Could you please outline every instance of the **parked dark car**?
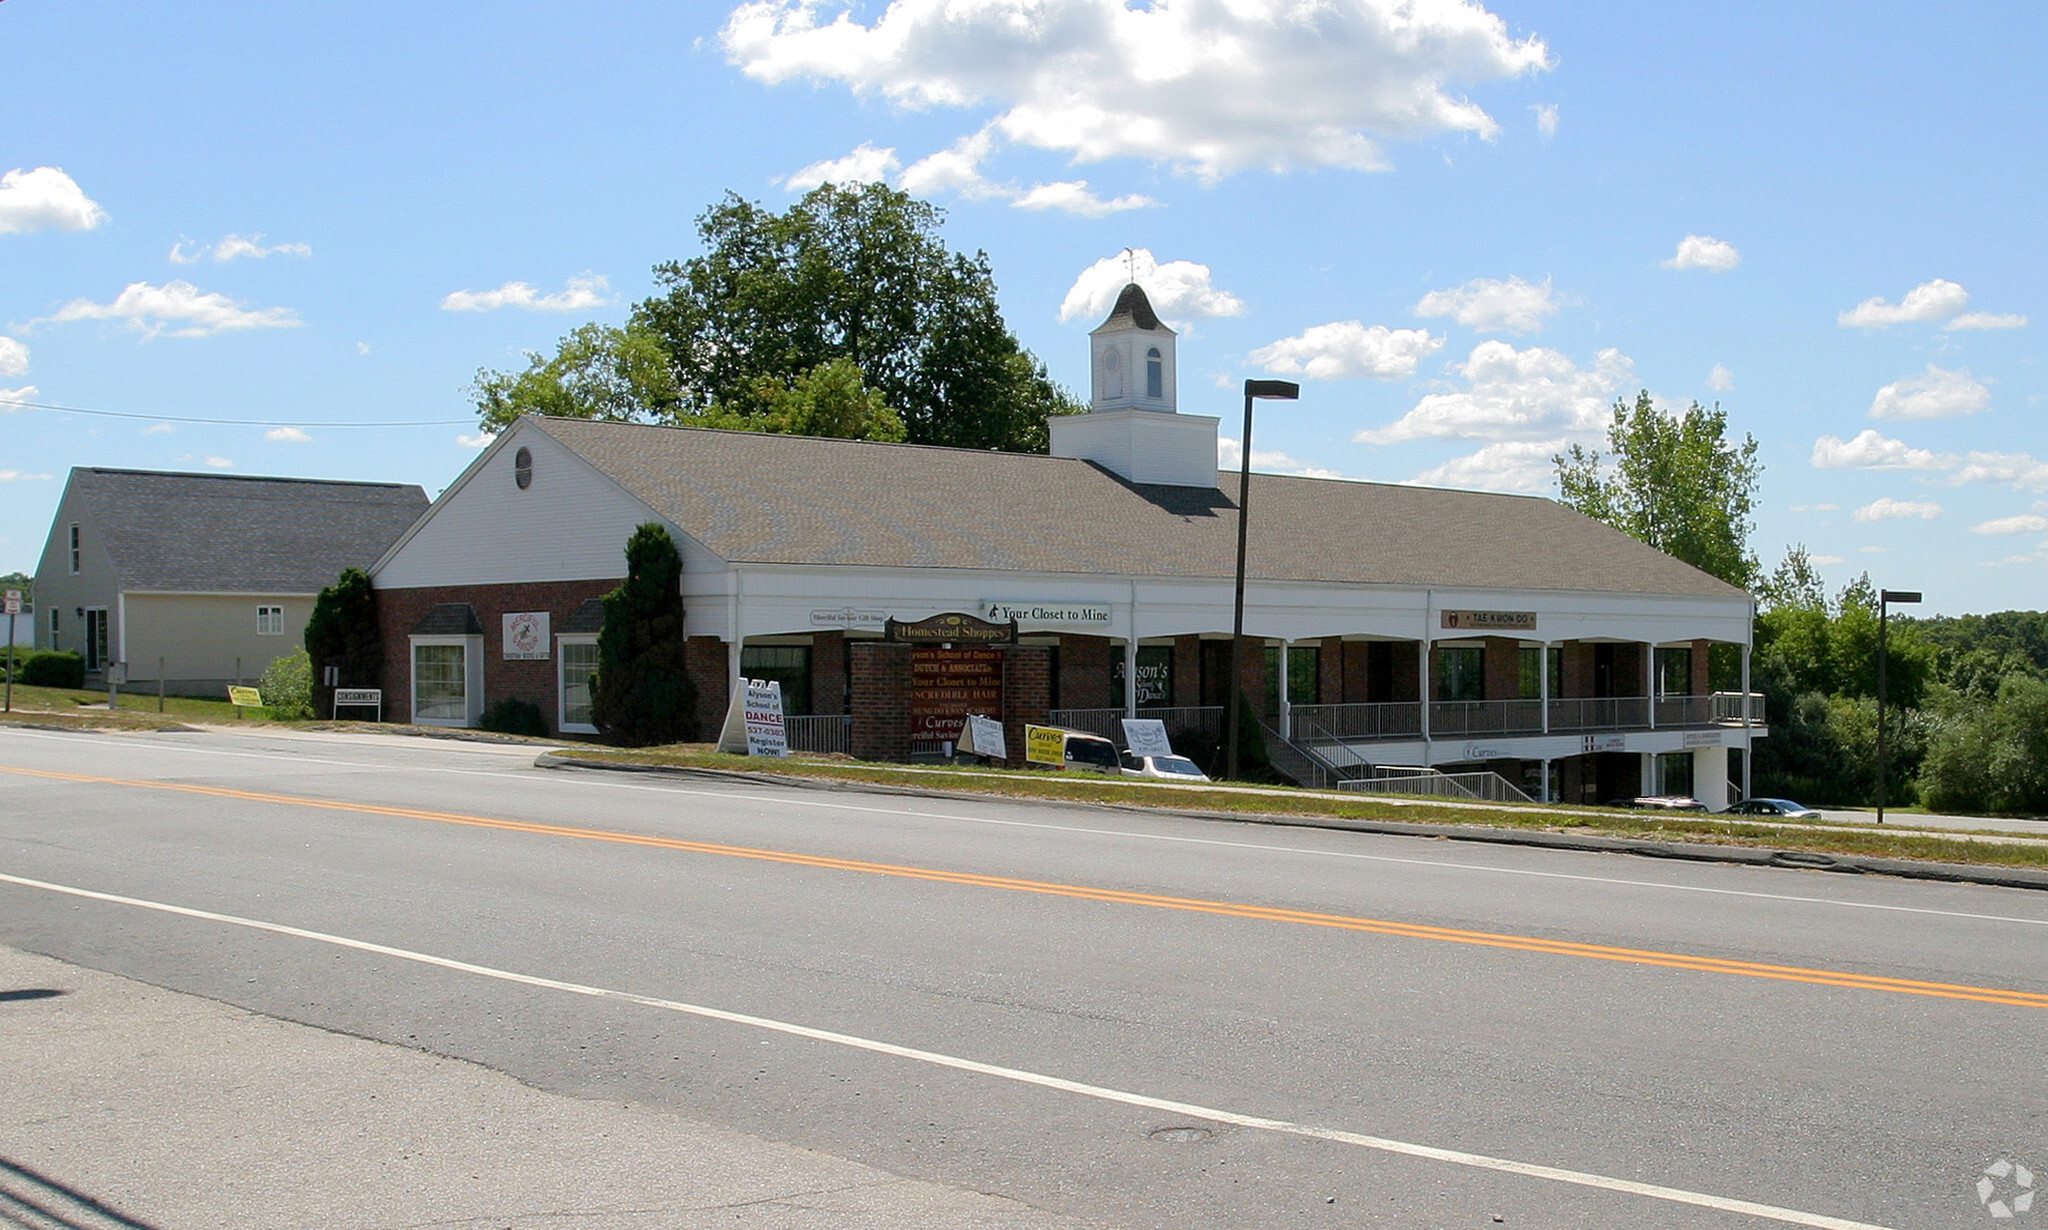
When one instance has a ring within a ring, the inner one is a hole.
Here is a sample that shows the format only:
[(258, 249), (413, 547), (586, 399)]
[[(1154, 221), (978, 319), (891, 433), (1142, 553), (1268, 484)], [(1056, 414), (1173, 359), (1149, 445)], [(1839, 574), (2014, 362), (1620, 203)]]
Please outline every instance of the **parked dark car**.
[(1794, 819), (1823, 819), (1820, 812), (1792, 800), (1773, 798), (1752, 798), (1734, 804), (1724, 810), (1722, 814), (1757, 816)]

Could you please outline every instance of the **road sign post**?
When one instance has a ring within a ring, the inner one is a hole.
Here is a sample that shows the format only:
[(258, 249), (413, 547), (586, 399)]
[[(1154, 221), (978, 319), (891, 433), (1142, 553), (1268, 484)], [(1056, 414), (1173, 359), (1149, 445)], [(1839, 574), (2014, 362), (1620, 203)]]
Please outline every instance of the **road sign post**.
[(4, 707), (0, 707), (0, 711), (11, 713), (11, 695), (16, 663), (15, 641), (16, 631), (16, 620), (22, 609), (23, 597), (21, 590), (10, 589), (4, 592), (4, 609), (8, 624), (7, 672)]

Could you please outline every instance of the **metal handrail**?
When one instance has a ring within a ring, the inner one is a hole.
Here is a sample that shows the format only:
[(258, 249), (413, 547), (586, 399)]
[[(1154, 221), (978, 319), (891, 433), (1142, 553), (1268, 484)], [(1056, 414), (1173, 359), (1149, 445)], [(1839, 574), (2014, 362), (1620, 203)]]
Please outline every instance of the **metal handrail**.
[(1535, 699), (1478, 701), (1438, 701), (1431, 704), (1429, 719), (1431, 737), (1541, 733), (1543, 729), (1542, 701)]
[(806, 715), (784, 717), (785, 736), (790, 750), (817, 753), (850, 753), (852, 720), (851, 715)]

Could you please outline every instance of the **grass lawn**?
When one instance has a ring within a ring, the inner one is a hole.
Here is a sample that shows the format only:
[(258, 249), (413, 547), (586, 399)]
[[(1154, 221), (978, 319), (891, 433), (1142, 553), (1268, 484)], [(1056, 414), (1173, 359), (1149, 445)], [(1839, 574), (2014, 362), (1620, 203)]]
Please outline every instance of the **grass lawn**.
[(107, 693), (103, 690), (36, 687), (15, 684), (12, 695), (13, 712), (3, 716), (17, 720), (39, 721), (55, 717), (61, 724), (126, 728), (142, 728), (184, 720), (214, 723), (242, 720), (273, 721), (267, 708), (244, 708), (239, 713), (225, 700), (165, 697), (160, 715), (156, 695), (119, 691), (117, 712), (85, 707), (106, 705)]
[(1740, 823), (1697, 813), (1655, 813), (1593, 807), (1562, 813), (1536, 806), (1454, 807), (1359, 798), (1354, 801), (1287, 787), (1260, 788), (1257, 793), (1175, 786), (1048, 771), (1040, 773), (966, 768), (935, 774), (899, 766), (864, 764), (841, 758), (793, 756), (785, 760), (720, 754), (703, 745), (678, 745), (651, 749), (565, 748), (559, 753), (571, 758), (782, 775), (1128, 807), (1407, 824), (1473, 825), (1869, 857), (2048, 869), (2048, 840), (1987, 831), (1992, 840), (1904, 834), (1870, 826), (1781, 826)]

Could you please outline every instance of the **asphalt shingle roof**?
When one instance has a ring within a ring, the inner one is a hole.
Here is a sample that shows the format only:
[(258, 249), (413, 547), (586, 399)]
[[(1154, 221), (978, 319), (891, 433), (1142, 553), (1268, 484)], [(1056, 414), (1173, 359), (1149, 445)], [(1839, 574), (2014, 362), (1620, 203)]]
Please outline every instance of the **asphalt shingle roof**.
[(124, 589), (270, 593), (312, 593), (332, 583), (345, 566), (369, 567), (428, 507), (427, 495), (416, 485), (82, 468), (73, 471), (72, 484), (112, 560), (118, 585)]
[[(1237, 474), (1220, 475), (1216, 489), (1135, 485), (1090, 462), (1046, 456), (537, 417), (530, 421), (728, 562), (985, 569), (1227, 579), (1235, 570)], [(1743, 599), (1744, 592), (1549, 499), (1388, 484), (1253, 474), (1247, 575), (1262, 579), (1337, 583), (1588, 591)]]

